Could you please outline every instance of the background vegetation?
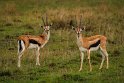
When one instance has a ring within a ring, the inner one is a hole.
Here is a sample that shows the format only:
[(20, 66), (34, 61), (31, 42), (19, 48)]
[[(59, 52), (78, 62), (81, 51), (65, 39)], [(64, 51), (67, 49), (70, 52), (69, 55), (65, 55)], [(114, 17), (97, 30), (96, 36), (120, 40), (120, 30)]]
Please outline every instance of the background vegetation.
[[(20, 0), (22, 1), (16, 0), (0, 0), (0, 83), (11, 83), (15, 82), (20, 83), (24, 82), (26, 83), (30, 82), (49, 83), (94, 83), (94, 81), (97, 83), (123, 83), (124, 81), (124, 41), (123, 43), (124, 37), (124, 0)], [(110, 66), (108, 70), (105, 69), (106, 63), (101, 71), (98, 69), (101, 61), (101, 55), (96, 52), (91, 53), (91, 60), (93, 67), (93, 72), (89, 72), (89, 66), (87, 60), (87, 54), (85, 57), (83, 71), (79, 72), (80, 59), (78, 47), (77, 48), (75, 33), (71, 29), (69, 25), (70, 20), (72, 20), (76, 14), (77, 19), (78, 21), (81, 14), (83, 17), (83, 24), (87, 26), (85, 32), (84, 30), (82, 34), (85, 36), (89, 36), (97, 34), (106, 35), (108, 39), (107, 47), (109, 55), (110, 62)], [(49, 43), (41, 50), (41, 54), (40, 59), (41, 66), (35, 66), (35, 53), (32, 49), (25, 53), (22, 60), (22, 68), (17, 68), (17, 36), (24, 34), (39, 35), (43, 30), (39, 27), (43, 24), (41, 18), (43, 16), (47, 14), (49, 21), (53, 23), (51, 30), (51, 35)]]

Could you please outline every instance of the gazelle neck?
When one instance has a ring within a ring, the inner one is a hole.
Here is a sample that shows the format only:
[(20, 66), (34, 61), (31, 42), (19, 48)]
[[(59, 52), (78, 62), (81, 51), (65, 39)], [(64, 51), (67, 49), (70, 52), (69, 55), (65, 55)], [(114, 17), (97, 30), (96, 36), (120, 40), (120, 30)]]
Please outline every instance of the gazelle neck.
[(50, 30), (49, 31), (45, 31), (44, 30), (43, 35), (47, 36), (44, 38), (48, 41), (50, 37)]
[(49, 40), (50, 36), (50, 29), (47, 33), (47, 40)]

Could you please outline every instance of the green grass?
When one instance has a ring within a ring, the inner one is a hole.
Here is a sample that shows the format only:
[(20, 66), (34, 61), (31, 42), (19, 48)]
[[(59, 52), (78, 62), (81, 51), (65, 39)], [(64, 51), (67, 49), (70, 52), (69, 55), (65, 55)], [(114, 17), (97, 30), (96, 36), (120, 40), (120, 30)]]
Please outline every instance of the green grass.
[[(123, 53), (124, 47), (124, 28), (123, 30), (124, 24), (124, 1), (122, 0), (84, 0), (63, 0), (65, 1), (57, 0), (23, 0), (20, 2), (17, 0), (1, 0), (0, 3), (0, 83), (20, 83), (24, 82), (25, 83), (95, 83), (124, 83), (124, 51)], [(108, 70), (105, 68), (107, 63), (104, 63), (103, 69), (99, 70), (101, 59), (101, 55), (97, 52), (91, 53), (91, 60), (93, 68), (93, 72), (89, 72), (89, 67), (86, 53), (83, 66), (83, 70), (79, 73), (80, 59), (79, 52), (78, 48), (76, 44), (76, 39), (75, 32), (70, 28), (69, 24), (70, 20), (74, 20), (74, 15), (76, 15), (78, 20), (81, 14), (83, 17), (83, 23), (87, 26), (85, 32), (84, 30), (82, 34), (85, 36), (89, 36), (97, 34), (106, 35), (108, 40), (107, 44), (107, 48), (109, 55), (110, 62), (110, 66)], [(43, 24), (40, 18), (45, 15), (47, 14), (50, 22), (53, 22), (53, 25), (51, 29), (51, 36), (49, 41), (44, 48), (40, 50), (41, 55), (40, 60), (41, 66), (35, 66), (35, 53), (32, 49), (27, 51), (22, 58), (21, 68), (17, 68), (17, 36), (25, 34), (38, 35), (43, 31), (39, 26)]]

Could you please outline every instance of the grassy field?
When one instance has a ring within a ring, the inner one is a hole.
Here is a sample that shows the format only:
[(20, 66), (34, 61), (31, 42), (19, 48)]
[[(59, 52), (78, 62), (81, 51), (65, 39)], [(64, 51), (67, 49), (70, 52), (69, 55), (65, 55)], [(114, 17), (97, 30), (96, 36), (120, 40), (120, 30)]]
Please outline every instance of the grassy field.
[[(14, 0), (0, 0), (0, 83), (23, 83), (21, 82), (28, 83), (66, 83), (106, 83), (124, 83), (124, 41), (123, 43), (124, 37), (124, 0), (20, 0), (22, 1)], [(93, 68), (93, 72), (89, 72), (89, 67), (86, 53), (83, 66), (83, 70), (79, 73), (80, 59), (80, 53), (76, 44), (76, 37), (74, 32), (71, 28), (69, 24), (70, 20), (74, 20), (73, 19), (76, 14), (78, 22), (81, 14), (83, 17), (83, 24), (86, 25), (86, 30), (81, 33), (85, 36), (89, 36), (99, 34), (107, 36), (108, 40), (107, 44), (107, 48), (109, 55), (110, 62), (110, 66), (107, 71), (105, 63), (102, 70), (99, 70), (101, 59), (101, 55), (97, 52), (91, 53), (91, 60)], [(39, 27), (43, 24), (41, 18), (47, 14), (50, 19), (48, 20), (54, 24), (51, 28), (51, 36), (49, 41), (47, 45), (39, 52), (41, 53), (40, 60), (41, 66), (35, 66), (35, 55), (34, 50), (28, 50), (22, 58), (22, 63), (21, 68), (17, 68), (17, 36), (25, 34), (37, 35), (43, 32), (42, 28)]]

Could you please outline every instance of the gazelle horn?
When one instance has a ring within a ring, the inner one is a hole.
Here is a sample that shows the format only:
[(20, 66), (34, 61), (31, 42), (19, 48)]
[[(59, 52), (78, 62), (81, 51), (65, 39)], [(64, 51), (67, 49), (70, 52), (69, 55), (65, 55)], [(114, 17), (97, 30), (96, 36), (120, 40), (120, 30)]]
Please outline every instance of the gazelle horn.
[(44, 24), (45, 26), (45, 22), (42, 16), (43, 25)]

